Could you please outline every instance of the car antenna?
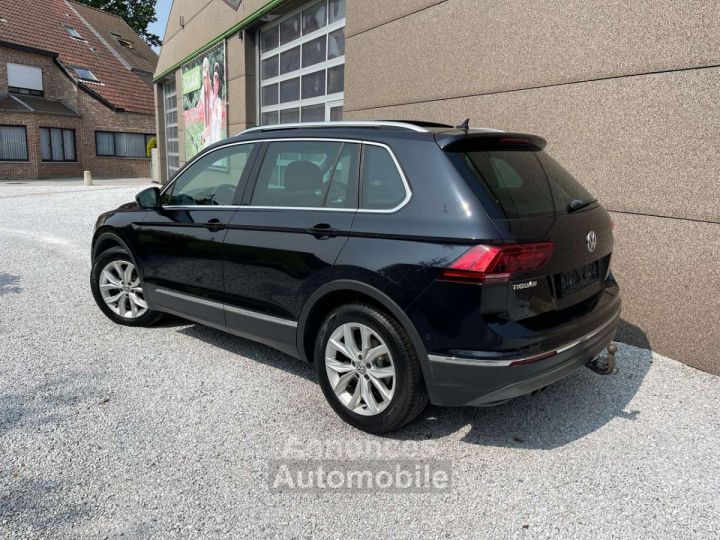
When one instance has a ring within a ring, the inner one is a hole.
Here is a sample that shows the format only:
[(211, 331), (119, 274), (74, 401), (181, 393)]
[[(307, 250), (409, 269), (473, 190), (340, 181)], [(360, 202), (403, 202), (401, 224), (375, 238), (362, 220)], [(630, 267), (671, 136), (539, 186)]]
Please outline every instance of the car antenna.
[(465, 131), (467, 133), (469, 130), (469, 123), (470, 119), (468, 117), (466, 120), (459, 125), (456, 126), (456, 129), (461, 129)]

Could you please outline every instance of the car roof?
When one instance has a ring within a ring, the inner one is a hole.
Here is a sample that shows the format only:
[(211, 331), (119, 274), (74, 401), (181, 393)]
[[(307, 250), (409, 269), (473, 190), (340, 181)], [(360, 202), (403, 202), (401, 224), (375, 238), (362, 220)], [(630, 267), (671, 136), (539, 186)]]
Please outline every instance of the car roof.
[[(421, 121), (409, 121), (382, 120), (378, 121), (348, 121), (286, 124), (253, 127), (237, 134), (229, 139), (238, 141), (298, 137), (302, 138), (320, 137), (353, 138), (375, 140), (381, 141), (387, 138), (407, 138), (432, 140), (437, 133), (458, 130), (452, 126), (438, 123)], [(478, 128), (470, 131), (476, 132), (501, 133), (500, 129)]]
[(254, 141), (303, 138), (346, 139), (384, 143), (400, 140), (432, 141), (444, 149), (449, 149), (461, 141), (470, 139), (490, 141), (494, 139), (512, 137), (521, 137), (538, 148), (545, 147), (545, 140), (533, 135), (518, 133), (508, 133), (498, 129), (483, 127), (476, 128), (454, 127), (450, 125), (426, 121), (380, 120), (368, 120), (364, 121), (346, 121), (282, 124), (252, 127), (224, 140), (207, 147), (202, 151), (201, 155), (227, 144)]

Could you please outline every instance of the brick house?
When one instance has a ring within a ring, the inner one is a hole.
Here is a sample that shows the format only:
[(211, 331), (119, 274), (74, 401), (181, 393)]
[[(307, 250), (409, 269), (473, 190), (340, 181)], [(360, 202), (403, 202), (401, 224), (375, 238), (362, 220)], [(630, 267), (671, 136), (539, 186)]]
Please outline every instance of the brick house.
[(146, 155), (146, 144), (155, 132), (155, 115), (152, 79), (158, 56), (121, 18), (69, 0), (14, 0), (3, 5), (0, 14), (0, 178), (13, 179), (79, 177), (85, 169), (100, 177), (150, 177), (150, 161)]

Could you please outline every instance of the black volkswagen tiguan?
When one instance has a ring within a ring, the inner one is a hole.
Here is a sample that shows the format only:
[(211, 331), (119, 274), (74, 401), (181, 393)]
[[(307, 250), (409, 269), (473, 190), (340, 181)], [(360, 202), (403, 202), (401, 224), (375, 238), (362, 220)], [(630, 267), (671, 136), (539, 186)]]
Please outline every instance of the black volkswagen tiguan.
[(93, 239), (91, 285), (98, 306), (114, 323), (147, 327), (166, 312), (262, 343), (313, 364), (323, 393), (337, 414), (356, 428), (377, 433), (394, 430), (414, 419), (429, 402), (444, 406), (491, 406), (542, 388), (593, 362), (614, 337), (620, 314), (619, 288), (609, 268), (613, 245), (612, 222), (606, 210), (568, 172), (543, 150), (547, 141), (534, 135), (416, 122), (387, 121), (287, 125), (253, 128), (208, 148), (187, 163), (167, 186), (146, 188), (132, 202), (99, 217)]

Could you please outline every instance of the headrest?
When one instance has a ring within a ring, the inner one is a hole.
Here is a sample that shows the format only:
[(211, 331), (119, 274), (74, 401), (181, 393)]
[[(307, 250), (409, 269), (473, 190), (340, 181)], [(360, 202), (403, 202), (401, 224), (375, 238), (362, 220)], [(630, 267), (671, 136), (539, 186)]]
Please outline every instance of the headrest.
[(288, 164), (285, 170), (284, 179), (284, 183), (286, 191), (313, 192), (322, 189), (323, 181), (323, 175), (319, 166), (307, 161), (295, 161)]

